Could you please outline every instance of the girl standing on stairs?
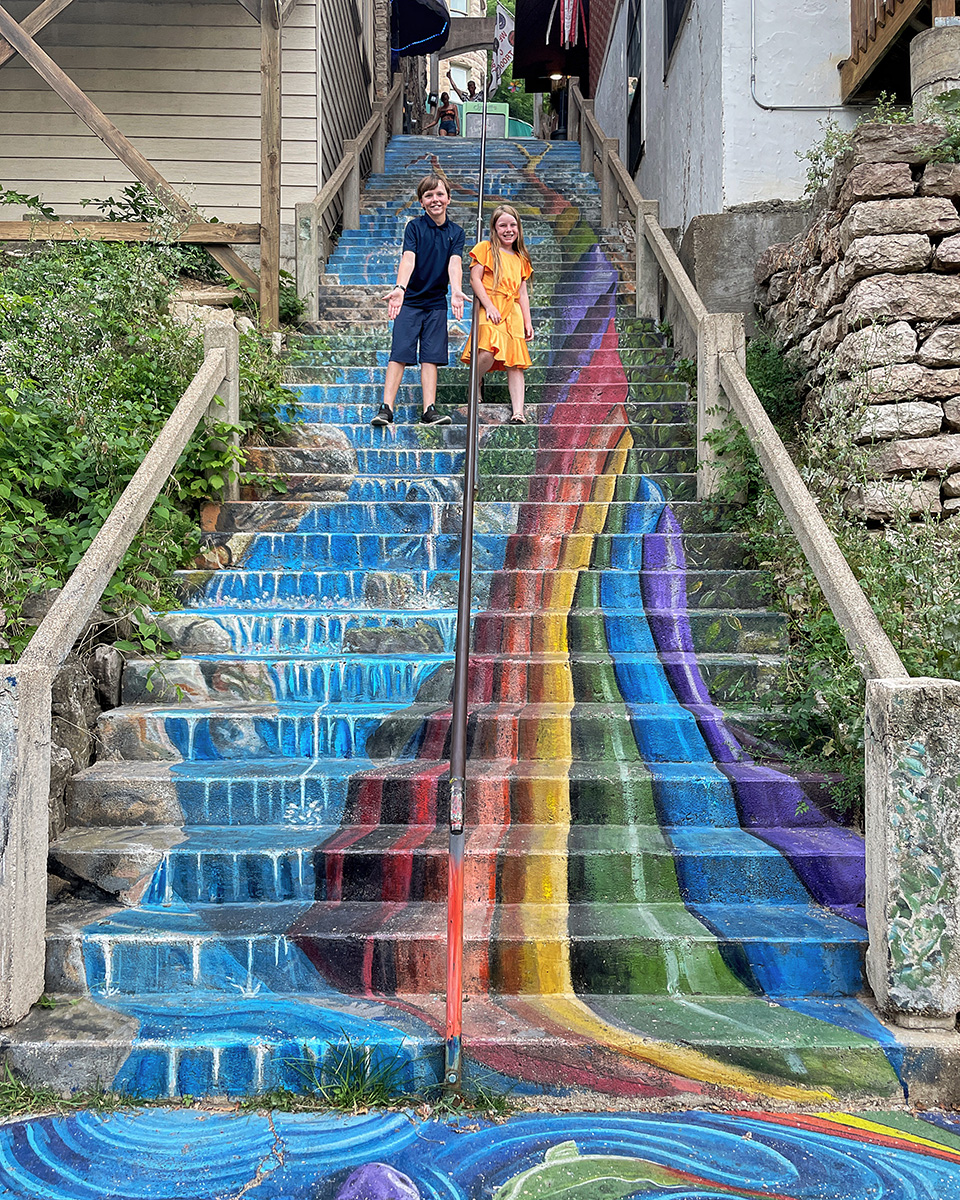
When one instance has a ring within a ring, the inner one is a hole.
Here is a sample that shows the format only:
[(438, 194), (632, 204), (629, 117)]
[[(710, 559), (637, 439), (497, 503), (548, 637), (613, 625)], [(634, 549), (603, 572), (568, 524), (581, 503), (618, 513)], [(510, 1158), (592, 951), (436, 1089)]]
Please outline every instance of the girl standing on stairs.
[[(527, 281), (532, 275), (532, 266), (524, 242), (519, 215), (511, 205), (501, 205), (493, 210), (490, 221), (490, 239), (474, 246), (470, 252), (472, 261), (470, 279), (473, 291), (482, 308), (479, 321), (478, 363), (481, 379), (489, 370), (505, 370), (512, 409), (510, 424), (524, 425), (524, 370), (532, 364), (526, 343), (533, 337)], [(470, 361), (469, 341), (460, 358), (465, 364)]]

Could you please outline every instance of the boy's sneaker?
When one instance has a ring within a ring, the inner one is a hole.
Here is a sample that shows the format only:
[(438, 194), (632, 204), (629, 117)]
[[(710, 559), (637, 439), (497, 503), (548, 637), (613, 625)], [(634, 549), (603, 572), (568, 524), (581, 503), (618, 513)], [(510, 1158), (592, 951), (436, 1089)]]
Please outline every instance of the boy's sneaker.
[(420, 423), (428, 425), (445, 425), (451, 423), (451, 417), (438, 411), (435, 405), (431, 405), (423, 411), (420, 419)]
[(384, 426), (394, 422), (394, 414), (391, 408), (383, 402), (377, 412), (371, 420), (371, 426)]

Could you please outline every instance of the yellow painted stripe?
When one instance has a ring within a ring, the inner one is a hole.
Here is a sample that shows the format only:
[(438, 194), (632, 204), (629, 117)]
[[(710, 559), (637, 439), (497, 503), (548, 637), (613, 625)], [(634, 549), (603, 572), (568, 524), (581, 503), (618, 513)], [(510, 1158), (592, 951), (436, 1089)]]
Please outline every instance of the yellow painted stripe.
[[(730, 1066), (692, 1049), (670, 1043), (650, 1042), (605, 1022), (573, 993), (568, 929), (567, 858), (556, 856), (550, 879), (535, 880), (545, 899), (548, 891), (556, 907), (550, 906), (550, 918), (526, 912), (524, 920), (538, 925), (523, 932), (529, 933), (529, 953), (519, 950), (523, 962), (518, 973), (529, 984), (536, 981), (541, 987), (527, 987), (528, 1002), (556, 1025), (677, 1076), (749, 1094), (797, 1102), (834, 1098), (829, 1091), (769, 1083), (746, 1071)], [(589, 565), (595, 538), (606, 525), (609, 505), (614, 499), (618, 476), (624, 472), (633, 439), (628, 428), (606, 462), (605, 472), (596, 479), (590, 499), (581, 509), (574, 533), (565, 539), (557, 570), (554, 574), (550, 608), (563, 610), (543, 621), (542, 633), (535, 639), (545, 652), (568, 653), (566, 626), (580, 571)], [(554, 761), (568, 773), (552, 793), (549, 808), (534, 802), (532, 820), (537, 823), (553, 820), (552, 837), (543, 837), (543, 849), (559, 835), (567, 839), (570, 831), (569, 770), (572, 761), (572, 674), (566, 673), (571, 686), (563, 696), (549, 697), (566, 711), (545, 719), (537, 736), (538, 758)]]
[(941, 1143), (915, 1135), (907, 1133), (894, 1126), (887, 1125), (845, 1113), (825, 1112), (814, 1114), (820, 1119), (844, 1126), (895, 1138), (899, 1140), (939, 1150), (950, 1150), (951, 1148)]
[(533, 996), (529, 998), (530, 1006), (542, 1012), (553, 1022), (582, 1036), (606, 1045), (635, 1060), (647, 1063), (681, 1077), (719, 1087), (730, 1088), (750, 1096), (763, 1096), (800, 1103), (834, 1098), (831, 1092), (767, 1082), (745, 1070), (725, 1064), (691, 1048), (670, 1043), (645, 1040), (641, 1035), (610, 1025), (601, 1019), (573, 993), (567, 995)]

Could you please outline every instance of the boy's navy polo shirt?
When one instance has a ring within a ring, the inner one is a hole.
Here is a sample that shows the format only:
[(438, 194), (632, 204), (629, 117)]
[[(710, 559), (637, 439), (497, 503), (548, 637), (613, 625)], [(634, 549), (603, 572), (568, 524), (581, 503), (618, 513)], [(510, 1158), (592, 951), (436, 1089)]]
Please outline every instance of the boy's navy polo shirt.
[(445, 308), (447, 303), (449, 259), (463, 254), (465, 239), (464, 230), (448, 218), (443, 225), (438, 225), (426, 213), (408, 222), (404, 232), (402, 252), (412, 251), (416, 257), (416, 264), (402, 301), (405, 305), (424, 309)]

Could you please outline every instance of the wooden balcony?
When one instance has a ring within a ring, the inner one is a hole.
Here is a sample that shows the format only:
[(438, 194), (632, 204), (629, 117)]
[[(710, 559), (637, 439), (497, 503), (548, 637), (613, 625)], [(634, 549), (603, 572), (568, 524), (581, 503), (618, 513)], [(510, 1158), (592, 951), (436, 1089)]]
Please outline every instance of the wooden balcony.
[[(876, 69), (887, 61), (892, 51), (902, 56), (915, 33), (932, 25), (937, 19), (956, 16), (956, 0), (851, 0), (851, 53), (841, 69), (841, 98), (844, 103), (854, 101)], [(871, 91), (884, 87), (892, 91), (886, 81), (881, 81)]]

